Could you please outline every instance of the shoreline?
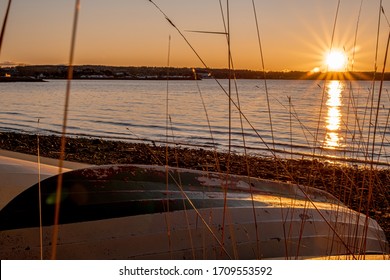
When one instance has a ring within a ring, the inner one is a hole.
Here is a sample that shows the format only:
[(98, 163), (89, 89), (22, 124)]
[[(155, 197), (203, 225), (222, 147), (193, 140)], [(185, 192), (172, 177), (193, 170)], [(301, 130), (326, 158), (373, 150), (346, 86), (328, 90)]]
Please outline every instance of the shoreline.
[[(104, 140), (95, 138), (77, 137), (68, 137), (66, 143), (65, 160), (70, 161), (97, 165), (112, 164), (137, 164), (168, 165), (177, 167), (217, 172), (228, 172), (234, 174), (295, 183), (324, 190), (330, 193), (349, 207), (357, 211), (368, 215), (376, 220), (385, 232), (387, 239), (390, 240), (390, 169), (371, 170), (355, 166), (333, 164), (316, 159), (311, 160), (305, 159), (278, 159), (262, 156), (230, 154), (199, 148), (192, 148), (177, 146), (160, 146), (141, 143), (134, 143)], [(37, 155), (38, 139), (37, 135), (12, 132), (0, 132), (0, 149), (32, 155)], [(60, 137), (52, 135), (39, 135), (39, 146), (40, 156), (50, 158), (59, 159)], [(372, 201), (367, 199), (372, 191)]]
[[(229, 70), (225, 68), (180, 67), (150, 66), (124, 66), (102, 65), (90, 65), (73, 65), (73, 79), (81, 79), (102, 80), (106, 79), (115, 80), (157, 80), (174, 80), (179, 79), (194, 80), (193, 68), (195, 69), (197, 79), (206, 79), (210, 78), (221, 79), (229, 79)], [(372, 71), (340, 71), (314, 72), (310, 69), (306, 70), (295, 70), (287, 71), (279, 70), (263, 71), (247, 69), (235, 69), (235, 79), (254, 79), (261, 80), (265, 78), (268, 80), (333, 80), (350, 80), (363, 81), (382, 80), (382, 75), (377, 75)], [(8, 74), (13, 76), (38, 77), (46, 79), (67, 79), (67, 73), (68, 67), (64, 65), (11, 65), (8, 67), (0, 68), (0, 77)], [(385, 72), (383, 76), (383, 80), (390, 81), (390, 72)]]

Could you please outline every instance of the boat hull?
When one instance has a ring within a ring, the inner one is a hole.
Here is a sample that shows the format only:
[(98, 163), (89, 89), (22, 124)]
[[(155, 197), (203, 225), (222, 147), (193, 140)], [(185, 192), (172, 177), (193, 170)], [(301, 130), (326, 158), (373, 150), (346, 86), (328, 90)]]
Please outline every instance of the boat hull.
[[(388, 254), (388, 246), (384, 233), (375, 221), (346, 207), (326, 192), (301, 186), (245, 177), (180, 169), (151, 166), (126, 166), (97, 167), (79, 170), (64, 174), (64, 179), (56, 258), (61, 259), (257, 259), (278, 258), (289, 259), (347, 255), (353, 258), (369, 254)], [(18, 204), (26, 205), (26, 199), (32, 199), (36, 194), (34, 186), (11, 201), (0, 213), (0, 259), (40, 259), (42, 249), (43, 258), (51, 258), (53, 225), (53, 207), (50, 203), (55, 188), (56, 176), (41, 182), (44, 204), (42, 208), (42, 227), (43, 237), (41, 243), (38, 211), (33, 200), (29, 210), (17, 212)]]

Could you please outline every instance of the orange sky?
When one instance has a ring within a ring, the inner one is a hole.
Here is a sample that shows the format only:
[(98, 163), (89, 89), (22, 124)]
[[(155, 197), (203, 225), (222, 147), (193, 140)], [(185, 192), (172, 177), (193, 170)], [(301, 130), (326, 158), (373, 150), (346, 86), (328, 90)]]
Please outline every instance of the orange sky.
[[(154, 66), (167, 66), (168, 39), (171, 34), (171, 51), (170, 66), (185, 67), (202, 66), (198, 59), (175, 30), (148, 0), (81, 0), (81, 6), (76, 45), (75, 64)], [(332, 29), (337, 7), (338, 0), (255, 0), (266, 70), (310, 70), (316, 67), (324, 69), (324, 59), (326, 52), (330, 49)], [(8, 61), (29, 64), (67, 64), (68, 59), (74, 8), (74, 0), (13, 0), (4, 42), (0, 57), (0, 62)], [(221, 35), (192, 33), (185, 30), (224, 31), (219, 0), (154, 0), (183, 33), (210, 68), (227, 68), (227, 46), (225, 36)], [(254, 16), (251, 0), (230, 0), (231, 45), (235, 68), (256, 70), (262, 69)], [(354, 70), (373, 70), (374, 64), (377, 27), (380, 0), (363, 0), (357, 39)], [(351, 63), (354, 46), (354, 40), (361, 0), (341, 0), (333, 46), (345, 50)], [(386, 18), (382, 16), (379, 43), (378, 66), (381, 70), (389, 27)], [(383, 5), (386, 16), (390, 17), (390, 0), (383, 0)], [(3, 20), (7, 0), (0, 1), (0, 19)], [(226, 0), (221, 0), (222, 4), (226, 8)]]

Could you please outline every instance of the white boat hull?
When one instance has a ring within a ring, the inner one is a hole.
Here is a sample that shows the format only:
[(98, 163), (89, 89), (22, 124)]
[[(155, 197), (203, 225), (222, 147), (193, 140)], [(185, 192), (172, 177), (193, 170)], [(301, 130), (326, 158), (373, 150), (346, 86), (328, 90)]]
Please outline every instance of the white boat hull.
[[(78, 197), (78, 212), (86, 205), (93, 206), (99, 201), (99, 215), (94, 212), (79, 213), (80, 217), (66, 217), (60, 222), (56, 258), (61, 259), (250, 259), (283, 258), (289, 259), (328, 256), (348, 255), (353, 258), (369, 254), (388, 254), (388, 246), (384, 233), (375, 221), (346, 207), (327, 193), (309, 188), (302, 189), (298, 186), (238, 176), (229, 176), (228, 182), (219, 174), (177, 169), (171, 169), (170, 183), (165, 191), (165, 167), (124, 166), (120, 167), (100, 167), (84, 172), (85, 182), (92, 182), (93, 187), (108, 190), (113, 172), (120, 175), (127, 174), (127, 183), (104, 193), (104, 197), (116, 203), (108, 205), (99, 197), (95, 197), (93, 202), (84, 195), (92, 191), (82, 190), (83, 196)], [(0, 233), (0, 259), (38, 259), (42, 248), (44, 258), (50, 258), (53, 226), (44, 224), (42, 246), (39, 237), (39, 227), (28, 224), (24, 228), (21, 223), (15, 223), (8, 229), (3, 227)], [(65, 206), (62, 215), (77, 215), (72, 209), (68, 214)], [(126, 215), (122, 213), (127, 206), (133, 209)], [(121, 212), (115, 213), (115, 208), (119, 205)], [(180, 181), (180, 187), (172, 187)], [(132, 198), (121, 199), (128, 194)], [(160, 197), (165, 197), (166, 205)], [(84, 183), (78, 179), (74, 182)], [(227, 186), (226, 193), (222, 190)]]

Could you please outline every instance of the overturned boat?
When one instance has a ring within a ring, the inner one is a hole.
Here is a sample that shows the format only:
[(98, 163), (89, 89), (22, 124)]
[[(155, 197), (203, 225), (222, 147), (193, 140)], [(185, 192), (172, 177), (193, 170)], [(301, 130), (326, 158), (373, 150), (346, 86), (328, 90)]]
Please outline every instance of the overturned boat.
[[(54, 225), (57, 176), (50, 177), (28, 188), (12, 199), (0, 211), (0, 259), (25, 259), (50, 258), (53, 228), (59, 226), (56, 248), (57, 259), (267, 259), (272, 258), (295, 259), (337, 256), (360, 259), (372, 255), (388, 256), (389, 248), (385, 235), (376, 221), (347, 207), (329, 193), (314, 188), (242, 176), (159, 166), (123, 165), (113, 165), (84, 168), (64, 173), (58, 225)], [(41, 193), (41, 212), (39, 202), (39, 193)]]

